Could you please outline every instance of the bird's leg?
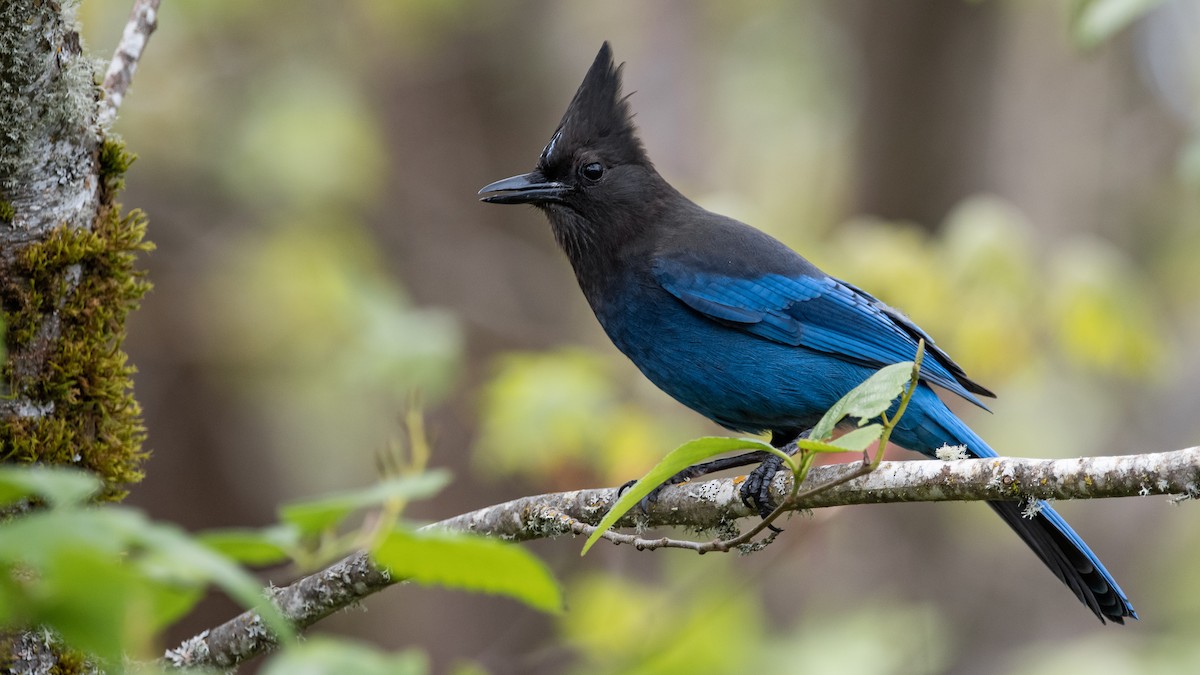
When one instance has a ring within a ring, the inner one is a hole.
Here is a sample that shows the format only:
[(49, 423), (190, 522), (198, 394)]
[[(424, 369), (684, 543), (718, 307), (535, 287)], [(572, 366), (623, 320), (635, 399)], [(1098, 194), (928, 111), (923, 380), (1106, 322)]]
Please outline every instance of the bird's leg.
[[(760, 516), (764, 518), (774, 510), (775, 506), (770, 494), (770, 487), (775, 476), (782, 466), (784, 460), (777, 455), (770, 453), (762, 453), (767, 456), (754, 470), (750, 472), (738, 490), (742, 501), (747, 507), (756, 508)], [(777, 445), (778, 437), (774, 435), (772, 439), (774, 445), (791, 457), (798, 451), (797, 439), (808, 438), (811, 429), (794, 436), (781, 447)], [(768, 526), (774, 531), (781, 531), (773, 526)]]
[[(679, 472), (652, 490), (640, 503), (643, 513), (647, 512), (650, 505), (657, 501), (659, 495), (663, 489), (669, 486), (689, 481), (695, 478), (728, 469), (741, 467), (757, 463), (765, 463), (774, 455), (768, 452), (755, 451), (731, 457), (720, 458), (691, 466)], [(635, 483), (636, 479), (623, 484), (618, 490), (618, 497)]]

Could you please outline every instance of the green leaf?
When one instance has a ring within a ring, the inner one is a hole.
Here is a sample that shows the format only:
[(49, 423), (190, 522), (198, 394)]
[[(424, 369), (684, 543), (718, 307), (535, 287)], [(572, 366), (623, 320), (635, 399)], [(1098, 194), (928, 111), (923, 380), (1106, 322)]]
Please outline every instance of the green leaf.
[(290, 552), (300, 545), (300, 537), (296, 528), (284, 524), (259, 530), (239, 528), (209, 531), (197, 535), (197, 540), (202, 544), (222, 555), (247, 565), (262, 566), (283, 563), (292, 557)]
[(128, 645), (130, 639), (163, 627), (193, 607), (208, 584), (216, 585), (247, 608), (257, 608), (267, 626), (280, 636), (292, 636), (291, 628), (274, 607), (263, 598), (261, 585), (254, 577), (228, 559), (197, 543), (177, 527), (152, 522), (141, 512), (127, 507), (109, 506), (93, 509), (64, 508), (32, 513), (0, 526), (0, 576), (7, 576), (11, 568), (18, 565), (36, 572), (31, 583), (10, 587), (5, 595), (15, 598), (31, 624), (45, 623), (60, 629), (67, 642), (110, 659), (115, 641)]
[(170, 581), (142, 577), (139, 582), (139, 591), (145, 598), (144, 613), (139, 616), (139, 623), (144, 630), (156, 632), (165, 629), (184, 617), (205, 597), (206, 591), (205, 586), (198, 584), (193, 586), (183, 585)]
[(387, 535), (372, 552), (374, 559), (389, 570), (396, 579), (407, 579), (422, 585), (436, 585), (457, 589), (502, 595), (519, 600), (541, 611), (557, 613), (562, 609), (561, 591), (551, 573), (539, 559), (518, 546), (467, 534), (431, 531), (418, 532), (396, 529)]
[(13, 568), (22, 568), (27, 582), (11, 586), (5, 596), (16, 610), (14, 620), (18, 623), (53, 626), (68, 644), (94, 654), (111, 664), (119, 664), (123, 651), (137, 641), (138, 631), (154, 630), (163, 624), (154, 620), (160, 601), (164, 604), (179, 598), (199, 598), (190, 588), (174, 588), (174, 598), (163, 597), (162, 588), (139, 572), (137, 561), (141, 557), (128, 554), (134, 544), (128, 532), (143, 529), (147, 524), (139, 512), (118, 507), (84, 510), (68, 508), (34, 512), (0, 527), (0, 576), (9, 577)]
[(412, 476), (403, 476), (388, 479), (366, 489), (337, 493), (312, 500), (283, 505), (279, 510), (280, 520), (298, 528), (302, 534), (316, 534), (334, 527), (355, 511), (393, 501), (405, 501), (430, 497), (442, 489), (450, 480), (449, 472), (436, 470)]
[(1161, 3), (1163, 0), (1082, 0), (1077, 2), (1074, 11), (1073, 29), (1076, 41), (1084, 48), (1092, 48), (1107, 40), (1124, 28)]
[(341, 675), (347, 673), (358, 675), (423, 675), (429, 672), (428, 660), (422, 652), (408, 651), (391, 654), (382, 653), (369, 645), (346, 640), (317, 636), (288, 647), (270, 659), (262, 671), (262, 675)]
[(92, 474), (79, 469), (36, 465), (0, 467), (0, 507), (15, 503), (21, 499), (37, 497), (45, 500), (55, 506), (64, 506), (82, 503), (98, 491), (102, 485), (100, 480)]
[(853, 430), (829, 442), (829, 444), (835, 447), (840, 451), (862, 451), (879, 439), (884, 429), (881, 424), (871, 424)]
[(736, 450), (759, 450), (783, 454), (768, 443), (752, 439), (743, 439), (720, 437), (705, 437), (687, 442), (672, 451), (644, 476), (622, 494), (598, 525), (583, 547), (581, 555), (585, 555), (596, 541), (635, 505), (657, 487), (685, 468), (716, 455)]
[(813, 440), (822, 441), (829, 439), (835, 427), (848, 417), (858, 417), (860, 426), (886, 412), (892, 404), (904, 391), (905, 385), (912, 379), (913, 361), (906, 361), (884, 367), (845, 395), (829, 409), (814, 428), (810, 436)]
[(127, 548), (124, 533), (126, 520), (130, 517), (129, 510), (117, 507), (92, 510), (62, 509), (34, 512), (0, 525), (0, 541), (5, 542), (0, 548), (0, 563), (9, 565), (26, 564), (36, 568), (50, 564), (62, 550), (86, 551), (91, 555), (117, 557)]
[(795, 441), (799, 450), (815, 453), (839, 453), (859, 451), (865, 450), (870, 444), (880, 439), (884, 430), (883, 426), (879, 424), (871, 424), (851, 431), (838, 438), (827, 441), (815, 441), (808, 439), (799, 439)]
[(116, 558), (85, 550), (81, 551), (59, 550), (48, 564), (38, 569), (39, 578), (36, 585), (26, 597), (26, 606), (30, 612), (29, 619), (54, 628), (67, 644), (97, 656), (111, 666), (119, 665), (129, 638), (127, 634), (133, 619), (132, 613), (144, 597), (141, 580)]
[(294, 629), (273, 604), (265, 600), (262, 585), (256, 578), (234, 562), (193, 539), (175, 526), (147, 523), (136, 540), (147, 551), (140, 561), (140, 566), (146, 577), (170, 584), (214, 584), (247, 609), (254, 609), (262, 618), (264, 623), (282, 642), (294, 637)]

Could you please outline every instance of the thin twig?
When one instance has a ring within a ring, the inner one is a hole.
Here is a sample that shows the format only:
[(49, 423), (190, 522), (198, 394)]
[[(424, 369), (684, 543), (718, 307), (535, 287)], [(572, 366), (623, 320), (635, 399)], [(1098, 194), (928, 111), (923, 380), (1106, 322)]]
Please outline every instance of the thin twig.
[[(1200, 446), (1171, 452), (1121, 456), (1050, 460), (1008, 458), (883, 462), (864, 476), (862, 463), (811, 467), (806, 484), (820, 487), (798, 493), (806, 498), (789, 505), (794, 510), (844, 505), (921, 501), (1014, 501), (1024, 499), (1083, 499), (1178, 494), (1194, 500), (1200, 497)], [(515, 541), (590, 533), (617, 498), (615, 487), (524, 497), (444, 520), (428, 527), (469, 532)], [(353, 604), (396, 581), (373, 565), (365, 552), (358, 552), (322, 571), (270, 593), (282, 611), (301, 631), (332, 612)], [(695, 483), (685, 483), (664, 489), (639, 524), (652, 527), (679, 526), (713, 529), (756, 513), (740, 502), (737, 479), (721, 479)], [(230, 667), (276, 646), (274, 638), (263, 629), (256, 612), (250, 611), (187, 641), (167, 655), (177, 664)], [(649, 550), (666, 546), (697, 550), (696, 546), (673, 546), (669, 543), (610, 531), (605, 538)], [(793, 488), (782, 471), (771, 484), (772, 495), (784, 500)], [(631, 516), (617, 523), (623, 528), (637, 524)]]
[(102, 126), (108, 126), (114, 121), (118, 110), (130, 85), (140, 59), (150, 35), (157, 27), (157, 13), (161, 0), (135, 0), (129, 20), (126, 25), (102, 84), (105, 95), (100, 105), (99, 121)]
[[(690, 550), (700, 553), (716, 550), (714, 542), (720, 542), (720, 539), (713, 542), (699, 542), (662, 537), (657, 539), (647, 539), (633, 535), (620, 533), (610, 529), (599, 535), (603, 538), (617, 545), (626, 544), (633, 546), (638, 550), (655, 550), (661, 548), (677, 548)], [(576, 535), (589, 536), (597, 530), (596, 526), (584, 523), (569, 515), (547, 508), (541, 513), (544, 519), (557, 521), (563, 531)]]

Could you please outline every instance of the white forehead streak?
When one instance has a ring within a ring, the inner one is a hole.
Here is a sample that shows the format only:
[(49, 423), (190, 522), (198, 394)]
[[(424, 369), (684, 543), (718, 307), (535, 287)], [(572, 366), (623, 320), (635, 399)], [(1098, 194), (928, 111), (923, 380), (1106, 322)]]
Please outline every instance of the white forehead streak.
[(561, 136), (565, 127), (565, 123), (552, 137), (543, 151), (542, 156), (544, 160), (548, 161), (553, 153), (557, 143)]

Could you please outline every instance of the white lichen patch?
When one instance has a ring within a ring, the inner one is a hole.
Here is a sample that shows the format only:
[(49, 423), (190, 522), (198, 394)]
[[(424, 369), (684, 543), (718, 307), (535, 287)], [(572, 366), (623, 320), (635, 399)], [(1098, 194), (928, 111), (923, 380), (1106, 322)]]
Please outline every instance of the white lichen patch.
[(209, 631), (205, 630), (199, 634), (185, 641), (178, 648), (166, 650), (163, 657), (178, 669), (201, 663), (207, 663), (209, 659), (209, 648), (207, 642)]
[(686, 493), (688, 497), (697, 501), (715, 503), (720, 502), (723, 482), (719, 481), (706, 481), (706, 482), (695, 484), (690, 486)]
[(935, 451), (935, 456), (940, 460), (947, 461), (965, 459), (969, 458), (965, 445), (956, 445), (952, 446), (948, 444), (944, 444)]

